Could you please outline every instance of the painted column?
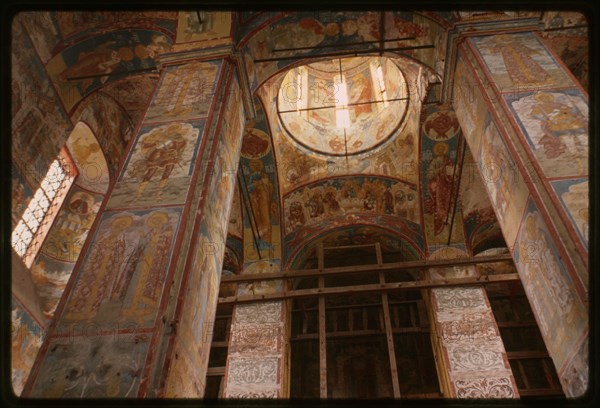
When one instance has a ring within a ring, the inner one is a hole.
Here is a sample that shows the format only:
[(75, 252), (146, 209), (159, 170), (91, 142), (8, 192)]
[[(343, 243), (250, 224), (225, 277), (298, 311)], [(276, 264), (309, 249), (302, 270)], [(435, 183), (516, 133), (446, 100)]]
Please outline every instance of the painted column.
[(479, 34), (459, 41), (454, 72), (453, 103), (466, 139), (483, 178), (506, 242), (512, 253), (530, 303), (537, 316), (546, 345), (558, 371), (565, 394), (575, 398), (586, 391), (588, 374), (588, 311), (588, 99), (586, 93), (558, 59), (544, 45), (535, 32), (516, 33), (489, 35)]
[(132, 141), (116, 182), (111, 185), (63, 296), (22, 395), (34, 397), (202, 397), (212, 329), (211, 320), (215, 310), (228, 219), (227, 214), (232, 199), (244, 117), (239, 86), (232, 61), (225, 56), (204, 57), (188, 53), (183, 61), (172, 55), (164, 59), (159, 84)]
[[(285, 398), (289, 396), (287, 381), (288, 373), (287, 360), (288, 336), (286, 326), (288, 312), (284, 300), (239, 304), (234, 307), (224, 383), (224, 398)], [(241, 274), (253, 275), (281, 271), (281, 221), (279, 199), (279, 188), (270, 129), (261, 102), (256, 98), (254, 103), (257, 117), (246, 127), (241, 152), (239, 182), (242, 197), (244, 265)], [(283, 288), (283, 281), (258, 281), (237, 286), (237, 296), (279, 293)]]
[[(437, 288), (429, 290), (430, 313), (432, 320), (433, 334), (439, 369), (442, 373), (441, 383), (444, 396), (450, 398), (518, 398), (519, 394), (499, 331), (484, 288), (480, 286)], [(477, 269), (474, 265), (448, 268), (432, 268), (427, 271), (428, 279), (448, 279), (473, 276), (477, 276)], [(451, 247), (438, 249), (429, 259), (447, 259), (451, 257), (466, 257), (466, 253)]]
[(285, 303), (281, 301), (261, 302), (236, 305), (232, 319), (231, 336), (229, 343), (224, 391), (224, 398), (287, 398), (284, 379), (285, 341)]

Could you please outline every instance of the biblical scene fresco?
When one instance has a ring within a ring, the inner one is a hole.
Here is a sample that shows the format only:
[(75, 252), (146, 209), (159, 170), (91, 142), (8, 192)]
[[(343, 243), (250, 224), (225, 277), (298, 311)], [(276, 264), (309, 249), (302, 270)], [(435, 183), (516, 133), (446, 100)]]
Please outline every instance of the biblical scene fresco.
[(466, 237), (466, 243), (468, 243), (473, 253), (478, 253), (485, 250), (490, 245), (495, 247), (498, 242), (503, 242), (502, 232), (497, 222), (495, 214), (490, 202), (486, 188), (477, 164), (474, 160), (470, 150), (466, 150), (461, 180), (460, 191), (460, 198), (462, 206), (463, 220)]
[(141, 334), (130, 334), (116, 333), (106, 336), (102, 336), (92, 329), (88, 335), (64, 338), (52, 339), (45, 359), (42, 365), (31, 393), (32, 398), (135, 398), (142, 379), (140, 375), (147, 354), (150, 335), (145, 333)]
[(179, 12), (176, 43), (180, 43), (211, 40), (219, 39), (225, 37), (229, 37), (231, 30), (232, 16), (232, 12), (214, 12), (201, 10), (203, 11), (183, 11)]
[(399, 179), (412, 183), (417, 183), (419, 178), (418, 163), (418, 134), (421, 105), (420, 101), (429, 80), (428, 74), (413, 63), (406, 60), (399, 59), (394, 62), (401, 66), (411, 97), (404, 123), (396, 133), (390, 137), (389, 142), (366, 153), (354, 155), (348, 157), (319, 155), (295, 142), (287, 133), (279, 122), (277, 112), (277, 97), (284, 72), (259, 89), (258, 94), (265, 107), (273, 135), (275, 153), (278, 158), (278, 175), (283, 195), (305, 184), (313, 182), (325, 177), (340, 176), (348, 173), (351, 168), (353, 174), (378, 174)]
[(588, 175), (588, 102), (581, 92), (575, 89), (562, 91), (538, 91), (521, 95), (517, 98), (509, 100), (510, 107), (546, 178)]
[(110, 176), (107, 163), (105, 157), (96, 137), (88, 126), (82, 122), (77, 123), (67, 141), (66, 145), (77, 168), (78, 174), (76, 180), (77, 185), (88, 190), (101, 193), (106, 193), (110, 180)]
[(104, 213), (81, 266), (61, 320), (63, 328), (71, 323), (87, 321), (100, 325), (120, 323), (131, 323), (139, 327), (149, 327), (153, 325), (172, 252), (172, 244), (177, 232), (181, 210), (177, 207), (157, 210), (109, 212)]
[(354, 213), (365, 213), (395, 215), (399, 217), (398, 223), (405, 222), (415, 224), (420, 224), (420, 216), (418, 190), (415, 186), (395, 180), (381, 177), (353, 176), (347, 176), (320, 181), (290, 193), (284, 197), (285, 235), (289, 234), (301, 228), (311, 226), (333, 218)]
[(526, 202), (529, 195), (528, 188), (524, 181), (495, 124), (488, 114), (481, 137), (481, 148), (478, 162), (484, 183), (488, 191), (488, 195), (496, 211), (498, 221), (502, 228), (507, 245), (511, 248), (515, 240), (519, 223), (524, 211)]
[[(529, 200), (519, 233), (514, 254), (515, 263), (518, 270), (532, 308), (538, 317), (538, 324), (548, 349), (552, 356), (558, 372), (560, 373), (570, 354), (576, 349), (577, 343), (588, 327), (588, 319), (587, 308), (580, 300), (570, 276), (539, 212), (532, 200)], [(563, 322), (571, 322), (567, 327)]]
[[(355, 57), (313, 63), (291, 69), (284, 77), (277, 99), (277, 106), (280, 122), (291, 137), (300, 144), (316, 152), (331, 155), (351, 155), (368, 151), (388, 140), (402, 123), (407, 109), (408, 90), (403, 75), (393, 61), (387, 58)], [(344, 81), (340, 82), (340, 72), (342, 72)], [(340, 111), (338, 106), (348, 106)]]
[(481, 55), (495, 83), (499, 88), (500, 92), (512, 92), (516, 93), (531, 90), (541, 90), (559, 86), (573, 85), (573, 81), (565, 74), (562, 68), (550, 54), (538, 38), (533, 33), (520, 33), (518, 34), (505, 34), (483, 37), (473, 37), (469, 39)]
[[(457, 183), (452, 180), (458, 173), (457, 158), (459, 143), (460, 126), (456, 115), (449, 105), (431, 105), (421, 113), (425, 119), (421, 128), (421, 190), (423, 197), (424, 226), (425, 226), (428, 245), (447, 243), (453, 209), (457, 212), (459, 221), (461, 209), (458, 202), (454, 208)], [(461, 223), (454, 222), (451, 242), (464, 242), (464, 236)]]
[[(227, 93), (227, 102), (222, 111), (226, 120), (215, 118), (215, 123), (221, 122), (217, 135), (218, 143), (216, 150), (217, 155), (209, 161), (215, 166), (210, 170), (202, 171), (202, 177), (207, 177), (207, 187), (199, 233), (199, 238), (195, 248), (190, 249), (194, 252), (193, 263), (187, 283), (189, 294), (185, 299), (185, 307), (195, 312), (183, 314), (177, 328), (177, 334), (173, 353), (178, 357), (171, 364), (168, 382), (166, 388), (168, 394), (174, 396), (202, 396), (204, 387), (204, 379), (202, 375), (207, 368), (212, 336), (213, 319), (216, 309), (220, 278), (225, 259), (229, 214), (235, 192), (236, 174), (244, 122), (244, 113), (238, 80), (234, 76)], [(241, 245), (236, 245), (239, 251)]]
[(13, 163), (11, 167), (11, 212), (13, 225), (16, 225), (21, 218), (30, 201), (33, 196), (33, 192), (18, 168)]
[(54, 222), (42, 247), (41, 251), (47, 255), (58, 260), (66, 262), (76, 262), (93, 222), (95, 219), (104, 196), (81, 188), (76, 184), (71, 189), (66, 197), (63, 205)]
[[(351, 43), (380, 40), (380, 22), (381, 16), (379, 12), (357, 12), (305, 11), (286, 16), (251, 37), (246, 45), (246, 63), (252, 65), (251, 60), (276, 57), (306, 56), (344, 49), (353, 49)], [(411, 12), (386, 12), (384, 17), (386, 26), (385, 35), (388, 40), (407, 37), (416, 37), (411, 41), (386, 41), (386, 48), (431, 44), (442, 31), (440, 26), (432, 20)], [(250, 73), (251, 85), (253, 89), (278, 70), (292, 63), (292, 59), (276, 62), (259, 62)], [(434, 67), (434, 49), (403, 50), (404, 54), (423, 62), (430, 67)], [(315, 46), (331, 48), (290, 51), (284, 51), (290, 48), (313, 47)], [(369, 45), (361, 45), (362, 49)]]
[(24, 25), (42, 63), (46, 63), (52, 56), (52, 51), (61, 40), (57, 23), (54, 12), (37, 10), (33, 12), (22, 12), (16, 15), (13, 24), (18, 23)]
[[(70, 277), (74, 267), (74, 261), (66, 261), (58, 260), (42, 251), (34, 261), (30, 270), (35, 292), (39, 298), (41, 309), (46, 320), (44, 323), (49, 324), (54, 315), (55, 311)], [(42, 246), (43, 251), (47, 245)]]
[(15, 21), (12, 27), (12, 50), (20, 50), (11, 54), (12, 74), (11, 96), (12, 118), (12, 157), (20, 166), (24, 173), (24, 177), (33, 185), (37, 185), (45, 175), (49, 165), (57, 156), (60, 146), (64, 145), (71, 128), (71, 122), (66, 114), (41, 62), (34, 49), (22, 25)]
[(31, 370), (39, 349), (42, 344), (45, 332), (42, 328), (13, 297), (11, 304), (11, 365), (12, 385), (14, 393), (19, 397)]
[[(238, 284), (237, 296), (250, 295), (270, 294), (279, 292), (283, 290), (283, 281), (279, 280), (269, 280), (265, 281), (257, 281), (248, 283)], [(281, 272), (281, 261), (278, 259), (269, 259), (267, 260), (261, 260), (249, 263), (245, 263), (242, 273), (245, 274), (249, 274), (276, 273)]]
[(456, 116), (460, 124), (462, 131), (465, 136), (471, 151), (476, 156), (480, 149), (481, 137), (471, 137), (480, 134), (484, 127), (487, 109), (484, 99), (473, 73), (469, 68), (460, 54), (457, 59), (453, 92), (453, 97)]
[(209, 62), (194, 62), (184, 65), (172, 66), (167, 68), (161, 79), (158, 90), (151, 103), (144, 118), (144, 122), (155, 122), (201, 118), (207, 118), (215, 91), (221, 64), (220, 60)]
[[(484, 186), (487, 190), (489, 199), (496, 211), (497, 221), (501, 227), (507, 245), (512, 248), (517, 234), (517, 227), (523, 213), (528, 195), (528, 187), (525, 183), (494, 122), (483, 100), (481, 92), (473, 78), (473, 74), (460, 57), (457, 64), (457, 74), (453, 93), (455, 102), (457, 116), (464, 130), (464, 134), (474, 159), (478, 166), (478, 171)], [(488, 224), (482, 232), (488, 233), (492, 238), (492, 224)], [(476, 247), (477, 243), (472, 241), (472, 250)], [(467, 213), (464, 220), (468, 220), (469, 214)], [(470, 174), (475, 174), (466, 167)]]
[[(133, 134), (133, 130), (134, 126), (127, 114), (115, 100), (101, 93), (94, 93), (85, 99), (76, 109), (72, 116), (73, 120), (83, 122), (90, 128), (97, 140), (105, 156), (110, 174), (110, 178), (115, 178), (126, 148)], [(95, 188), (89, 187), (95, 191), (99, 191), (96, 186)]]
[(561, 203), (564, 207), (571, 221), (575, 227), (580, 238), (586, 247), (589, 245), (589, 188), (587, 179), (570, 179), (566, 180), (559, 180), (550, 182), (556, 194), (559, 198)]
[(159, 202), (163, 204), (179, 204), (185, 201), (198, 149), (203, 133), (204, 121), (190, 123), (182, 122), (173, 122), (159, 126), (143, 126), (140, 130), (130, 154), (125, 163), (123, 172), (113, 190), (108, 204), (108, 208), (121, 208), (133, 206), (151, 205)]
[(123, 77), (128, 71), (155, 68), (155, 60), (158, 54), (170, 51), (172, 41), (170, 37), (161, 32), (148, 30), (126, 30), (97, 35), (68, 47), (49, 61), (46, 68), (56, 87), (67, 111), (71, 110), (77, 102), (85, 96), (106, 83)]
[(118, 101), (126, 111), (130, 118), (132, 124), (138, 124), (145, 112), (147, 106), (153, 94), (159, 78), (158, 74), (144, 74), (140, 75), (132, 75), (122, 79), (113, 81), (104, 85), (101, 92), (111, 96), (114, 100)]
[(262, 258), (277, 259), (281, 258), (281, 219), (279, 201), (279, 186), (275, 164), (275, 155), (270, 135), (270, 130), (261, 102), (256, 98), (255, 105), (257, 113), (256, 118), (246, 125), (242, 142), (239, 174), (240, 184), (240, 190), (242, 197), (244, 229), (244, 261), (248, 262), (260, 259), (258, 253), (259, 249)]
[(149, 27), (154, 26), (166, 31), (170, 34), (174, 34), (178, 11), (136, 11), (116, 10), (114, 11), (105, 11), (101, 12), (95, 11), (59, 11), (54, 13), (60, 29), (62, 36), (71, 40), (76, 37), (80, 38), (98, 31), (110, 29), (117, 29), (122, 26), (127, 27)]

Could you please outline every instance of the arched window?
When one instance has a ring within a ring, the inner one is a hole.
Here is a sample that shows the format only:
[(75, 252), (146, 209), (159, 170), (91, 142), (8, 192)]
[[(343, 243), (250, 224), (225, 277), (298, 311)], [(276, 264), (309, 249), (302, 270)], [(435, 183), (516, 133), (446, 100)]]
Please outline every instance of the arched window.
[(15, 251), (23, 260), (26, 266), (30, 267), (42, 244), (74, 179), (77, 174), (75, 167), (66, 148), (62, 148), (56, 159), (52, 162), (40, 185), (13, 231), (11, 239), (12, 246)]

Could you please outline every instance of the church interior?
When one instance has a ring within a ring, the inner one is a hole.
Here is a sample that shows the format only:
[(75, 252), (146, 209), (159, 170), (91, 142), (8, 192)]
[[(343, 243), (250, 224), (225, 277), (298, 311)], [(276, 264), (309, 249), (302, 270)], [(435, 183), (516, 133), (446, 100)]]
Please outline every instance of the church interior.
[(583, 13), (572, 11), (22, 11), (13, 18), (11, 29), (11, 320), (11, 378), (14, 395), (19, 398), (392, 399), (569, 399), (584, 396), (589, 385), (588, 23)]

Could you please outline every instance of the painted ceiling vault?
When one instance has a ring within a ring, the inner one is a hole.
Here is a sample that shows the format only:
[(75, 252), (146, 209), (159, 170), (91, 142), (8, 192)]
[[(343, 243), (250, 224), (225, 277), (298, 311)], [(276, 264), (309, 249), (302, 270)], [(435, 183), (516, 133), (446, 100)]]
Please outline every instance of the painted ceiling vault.
[[(198, 43), (220, 45), (238, 42), (251, 89), (255, 91), (256, 116), (246, 127), (235, 204), (229, 234), (242, 259), (251, 260), (262, 250), (286, 262), (304, 243), (322, 231), (355, 225), (385, 225), (423, 254), (447, 243), (465, 246), (477, 253), (502, 240), (481, 179), (475, 171), (471, 154), (467, 151), (462, 173), (456, 164), (464, 144), (455, 114), (449, 106), (436, 104), (445, 57), (444, 40), (446, 29), (458, 22), (497, 21), (537, 17), (551, 30), (542, 37), (564, 60), (582, 84), (587, 84), (586, 28), (578, 28), (586, 23), (578, 13), (472, 12), (297, 12), (137, 12), (58, 12), (24, 13), (16, 26), (22, 28), (35, 53), (40, 73), (53, 83), (54, 95), (73, 125), (81, 120), (93, 131), (107, 160), (110, 177), (115, 177), (122, 156), (157, 84), (159, 73), (157, 65), (161, 54), (193, 48)], [(395, 51), (382, 55), (328, 56), (339, 50), (377, 50), (380, 40)], [(265, 173), (271, 186), (261, 195), (255, 192), (255, 178)], [(452, 183), (458, 168), (458, 174), (468, 174), (457, 192)]]
[[(490, 197), (498, 178), (482, 177), (480, 156), (507, 146), (492, 143), (470, 151), (452, 103), (447, 92), (455, 78), (444, 78), (445, 71), (464, 75), (455, 50), (447, 51), (448, 34), (488, 25), (499, 28), (535, 22), (540, 32), (523, 34), (522, 38), (547, 49), (562, 63), (560, 75), (587, 88), (589, 81), (588, 23), (582, 14), (569, 12), (491, 11), (359, 11), (243, 12), (198, 10), (194, 11), (62, 11), (21, 12), (12, 23), (12, 106), (12, 157), (12, 221), (19, 222), (50, 164), (64, 145), (79, 174), (28, 273), (36, 312), (30, 316), (13, 305), (13, 314), (29, 326), (44, 331), (52, 321), (59, 302), (90, 232), (109, 232), (97, 228), (110, 211), (151, 204), (152, 198), (132, 197), (125, 183), (137, 186), (139, 195), (164, 188), (163, 181), (147, 184), (156, 169), (127, 167), (126, 159), (145, 164), (142, 150), (132, 149), (143, 137), (148, 146), (174, 142), (162, 127), (167, 120), (186, 121), (177, 125), (183, 158), (194, 163), (210, 156), (195, 157), (205, 121), (191, 116), (189, 105), (196, 104), (210, 117), (206, 95), (181, 96), (166, 114), (161, 104), (179, 90), (178, 75), (189, 74), (188, 88), (204, 86), (211, 97), (225, 92), (226, 74), (243, 89), (225, 109), (238, 112), (234, 126), (225, 119), (221, 131), (228, 136), (242, 134), (239, 162), (231, 163), (237, 152), (221, 158), (217, 166), (225, 175), (212, 195), (226, 201), (233, 195), (227, 234), (217, 233), (224, 242), (223, 276), (316, 267), (318, 246), (379, 245), (384, 262), (433, 259), (447, 252), (460, 257), (495, 253), (516, 240), (517, 230), (502, 233)], [(547, 94), (535, 112), (533, 96), (515, 103), (541, 117), (575, 103), (583, 104), (583, 97), (558, 90)], [(493, 36), (468, 36), (466, 42), (488, 62), (500, 60)], [(25, 357), (13, 370), (22, 383), (33, 363), (40, 339), (24, 339)], [(465, 128), (486, 122), (485, 132), (498, 132), (483, 103), (474, 102), (473, 118), (460, 119)], [(226, 295), (260, 294), (283, 282), (271, 281), (263, 287), (234, 283), (222, 289)], [(187, 181), (192, 173), (172, 162), (159, 165), (166, 181), (171, 174)], [(180, 205), (189, 196), (175, 184), (167, 184), (169, 205)], [(179, 225), (176, 210), (151, 219), (165, 225)], [(563, 198), (572, 200), (587, 193), (582, 182)], [(207, 60), (180, 65), (171, 62), (183, 55)], [(565, 147), (557, 144), (537, 153), (558, 156)], [(539, 213), (531, 212), (529, 229), (522, 233), (534, 234)], [(209, 59), (224, 50), (235, 52), (218, 63)], [(576, 166), (561, 169), (584, 171), (585, 157), (580, 155)], [(215, 205), (209, 212), (214, 219), (228, 213)], [(587, 237), (587, 224), (575, 226)], [(145, 215), (136, 215), (135, 222), (141, 225)], [(229, 165), (238, 172), (232, 175), (224, 168)], [(544, 137), (546, 143), (557, 143), (554, 138)], [(223, 151), (222, 143), (212, 148)]]

